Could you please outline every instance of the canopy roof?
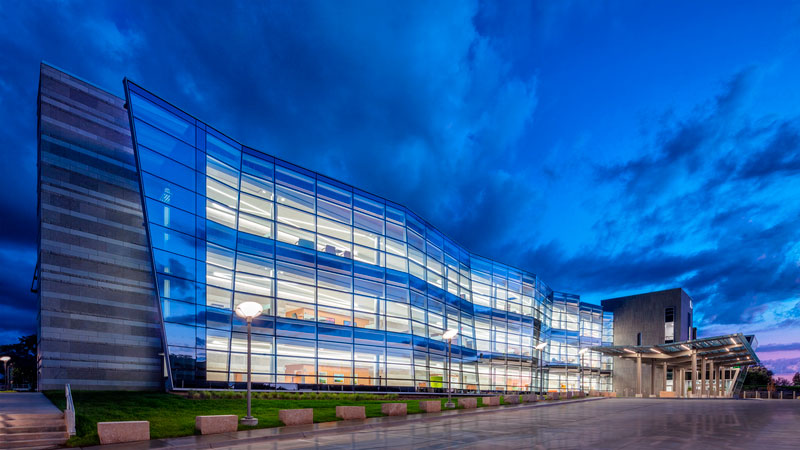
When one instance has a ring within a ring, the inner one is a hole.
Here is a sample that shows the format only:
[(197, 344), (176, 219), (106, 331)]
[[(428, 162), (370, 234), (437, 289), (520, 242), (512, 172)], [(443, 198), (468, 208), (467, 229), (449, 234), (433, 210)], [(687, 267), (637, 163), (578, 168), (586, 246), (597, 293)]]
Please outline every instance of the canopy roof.
[(640, 357), (649, 362), (662, 363), (666, 362), (670, 366), (691, 366), (691, 356), (695, 351), (697, 362), (704, 358), (718, 366), (743, 366), (761, 364), (753, 348), (756, 341), (753, 335), (746, 336), (739, 333), (728, 335), (647, 346), (624, 345), (614, 346), (602, 346), (592, 347), (592, 350), (607, 355), (635, 359)]

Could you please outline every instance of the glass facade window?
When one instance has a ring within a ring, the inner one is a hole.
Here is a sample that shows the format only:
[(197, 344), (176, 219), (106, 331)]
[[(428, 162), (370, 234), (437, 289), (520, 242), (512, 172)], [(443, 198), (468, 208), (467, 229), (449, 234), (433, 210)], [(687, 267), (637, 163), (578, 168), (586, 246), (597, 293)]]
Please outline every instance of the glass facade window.
[(613, 316), (603, 312), (601, 307), (580, 302), (579, 296), (556, 291), (553, 295), (550, 323), (549, 368), (548, 386), (549, 390), (611, 390), (612, 384), (611, 380), (612, 358), (603, 356), (599, 353), (591, 350), (581, 354), (581, 349), (604, 345), (613, 341)]
[(675, 337), (674, 332), (674, 323), (675, 307), (669, 307), (665, 309), (665, 343), (670, 343), (674, 342)]
[[(189, 388), (241, 387), (244, 381), (246, 342), (244, 323), (231, 312), (242, 301), (258, 301), (265, 313), (253, 322), (253, 360), (255, 389), (307, 389), (439, 391), (446, 385), (444, 330), (456, 328), (460, 334), (452, 341), (452, 386), (458, 391), (536, 391), (574, 387), (580, 378), (588, 389), (609, 389), (610, 364), (591, 351), (579, 357), (579, 348), (600, 344), (613, 337), (609, 319), (598, 307), (581, 303), (578, 297), (553, 292), (537, 275), (474, 255), (450, 240), (406, 208), (238, 144), (207, 125), (182, 113), (133, 83), (125, 83), (136, 156), (144, 200), (144, 210), (170, 360), (180, 358), (180, 369), (168, 366), (171, 385)], [(550, 344), (541, 352), (534, 350), (541, 342)]]

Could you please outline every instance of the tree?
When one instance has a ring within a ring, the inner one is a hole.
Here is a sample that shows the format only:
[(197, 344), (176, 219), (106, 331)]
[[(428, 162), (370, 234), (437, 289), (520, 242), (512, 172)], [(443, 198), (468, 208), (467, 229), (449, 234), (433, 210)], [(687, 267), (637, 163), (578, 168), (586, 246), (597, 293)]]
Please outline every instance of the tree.
[(792, 384), (795, 386), (800, 386), (800, 372), (796, 372), (793, 377)]
[(773, 372), (762, 365), (757, 367), (753, 367), (748, 370), (744, 383), (745, 385), (752, 386), (764, 386), (770, 384), (773, 380)]
[[(11, 357), (12, 371), (13, 369), (12, 379), (15, 385), (22, 384), (28, 384), (35, 389), (37, 378), (37, 335), (20, 336), (18, 343), (5, 345), (0, 346), (0, 355), (6, 355)], [(0, 367), (1, 372), (3, 367)]]

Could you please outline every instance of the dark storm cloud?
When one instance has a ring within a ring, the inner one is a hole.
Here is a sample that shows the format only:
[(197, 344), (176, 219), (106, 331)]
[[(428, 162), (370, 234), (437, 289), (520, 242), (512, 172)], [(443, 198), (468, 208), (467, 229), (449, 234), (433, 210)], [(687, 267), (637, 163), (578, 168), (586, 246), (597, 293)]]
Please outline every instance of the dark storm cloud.
[[(742, 106), (758, 74), (753, 68), (735, 74), (718, 96), (693, 108), (684, 118), (669, 114), (646, 133), (654, 137), (651, 145), (642, 151), (642, 155), (620, 163), (596, 168), (596, 180), (607, 186), (619, 185), (623, 190), (606, 204), (607, 212), (592, 228), (599, 238), (596, 245), (571, 253), (555, 242), (537, 246), (525, 252), (515, 252), (513, 244), (506, 249), (523, 267), (534, 267), (554, 288), (582, 293), (609, 293), (684, 286), (702, 307), (703, 319), (706, 324), (734, 324), (759, 322), (774, 302), (797, 298), (800, 287), (800, 230), (797, 204), (787, 192), (794, 192), (798, 187), (793, 177), (800, 154), (798, 147), (797, 121), (789, 119), (751, 118)], [(786, 312), (785, 326), (797, 326), (800, 308)]]
[(772, 370), (775, 375), (782, 375), (789, 378), (790, 382), (792, 374), (800, 372), (800, 358), (776, 358), (774, 359), (762, 359), (761, 362)]
[[(536, 77), (511, 71), (512, 64), (499, 54), (490, 38), (478, 32), (472, 22), (479, 6), (472, 2), (411, 3), (347, 2), (196, 4), (145, 2), (135, 4), (82, 2), (59, 4), (44, 3), (0, 5), (0, 12), (7, 26), (0, 34), (0, 47), (6, 57), (0, 66), (4, 102), (0, 120), (14, 125), (0, 129), (0, 138), (19, 150), (4, 153), (1, 206), (16, 213), (20, 220), (4, 225), (2, 240), (23, 245), (22, 253), (0, 254), (1, 263), (20, 262), (11, 279), (30, 281), (35, 261), (35, 103), (39, 60), (46, 60), (121, 96), (121, 78), (127, 76), (246, 144), (405, 204), (464, 244), (487, 241), (478, 237), (489, 233), (501, 243), (513, 230), (507, 225), (530, 223), (532, 200), (542, 195), (520, 175), (518, 141), (532, 118), (538, 101)], [(4, 299), (11, 304), (22, 289), (18, 282), (7, 289), (16, 293)]]
[(795, 343), (781, 344), (775, 344), (759, 345), (757, 350), (760, 352), (786, 351), (789, 350), (800, 350), (800, 342), (793, 342)]
[(789, 121), (778, 121), (758, 130), (758, 133), (768, 133), (768, 142), (765, 148), (750, 156), (738, 170), (737, 176), (751, 180), (755, 179), (761, 182), (775, 176), (792, 176), (800, 173), (800, 119)]
[[(549, 99), (551, 111), (570, 134), (590, 125), (600, 109), (622, 109), (618, 104), (592, 105), (594, 98), (568, 99), (573, 81), (542, 86), (537, 48), (573, 33), (581, 42), (554, 50), (559, 59), (589, 46), (582, 31), (559, 25), (569, 22), (572, 6), (567, 2), (513, 5), (508, 12), (497, 3), (447, 2), (196, 2), (189, 5), (179, 2), (0, 2), (0, 140), (5, 146), (0, 174), (0, 207), (15, 217), (2, 223), (0, 264), (9, 268), (1, 279), (0, 305), (8, 317), (0, 326), (33, 329), (33, 304), (27, 290), (35, 261), (35, 103), (39, 61), (43, 59), (120, 95), (122, 77), (127, 76), (243, 143), (404, 204), (472, 251), (535, 272), (554, 288), (591, 296), (682, 285), (702, 304), (706, 322), (729, 323), (758, 319), (772, 303), (798, 294), (799, 231), (797, 202), (785, 194), (798, 191), (798, 118), (753, 115), (748, 104), (762, 73), (755, 66), (721, 75), (720, 91), (688, 109), (660, 104), (655, 108), (668, 111), (642, 124), (644, 132), (632, 149), (617, 145), (615, 136), (587, 144), (590, 153), (608, 155), (604, 160), (564, 151), (553, 158), (578, 160), (569, 172), (544, 162), (549, 153), (530, 136), (545, 91), (562, 93)], [(553, 240), (541, 236), (543, 225), (565, 221), (577, 209), (586, 209), (584, 235), (563, 231)], [(586, 204), (552, 204), (550, 187), (561, 182), (575, 184)], [(618, 77), (641, 70), (635, 61), (620, 65)], [(797, 327), (800, 314), (789, 311), (781, 323)], [(627, 103), (627, 115), (646, 105)], [(595, 5), (587, 16), (604, 13)], [(595, 79), (587, 72), (580, 84)]]
[(656, 251), (645, 253), (630, 251), (611, 256), (592, 252), (583, 252), (571, 257), (563, 256), (566, 252), (556, 244), (552, 243), (535, 249), (521, 256), (522, 260), (529, 264), (538, 263), (539, 270), (538, 274), (557, 290), (567, 290), (580, 293), (589, 291), (606, 292), (651, 286), (661, 283), (665, 280), (675, 280), (685, 275), (688, 271), (687, 267), (696, 267), (708, 264), (713, 255), (704, 253), (688, 256), (671, 255)]
[(35, 259), (35, 242), (23, 245), (17, 243), (5, 241), (0, 248), (0, 259), (3, 269), (0, 273), (0, 343), (16, 340), (18, 336), (34, 332), (36, 325), (37, 301), (36, 297), (30, 290), (35, 262), (31, 263), (31, 258)]
[(694, 110), (685, 117), (676, 118), (673, 112), (667, 112), (656, 125), (656, 130), (645, 131), (655, 136), (652, 146), (641, 151), (643, 155), (617, 164), (597, 167), (595, 173), (598, 181), (606, 183), (622, 183), (625, 187), (629, 198), (635, 200), (636, 207), (640, 207), (665, 190), (683, 174), (694, 175), (709, 156), (708, 147), (718, 142), (720, 135), (725, 133), (729, 122), (734, 119), (743, 100), (747, 97), (754, 74), (755, 69), (749, 68), (736, 73), (724, 86), (723, 91), (711, 101), (695, 106)]
[[(183, 92), (170, 99), (247, 144), (403, 203), (460, 241), (475, 241), (475, 229), (502, 239), (510, 232), (505, 224), (523, 222), (528, 215), (520, 200), (540, 196), (532, 184), (522, 181), (515, 165), (520, 156), (516, 144), (537, 105), (536, 78), (512, 73), (510, 62), (503, 59), (493, 46), (491, 38), (479, 34), (472, 23), (478, 5), (470, 2), (419, 3), (319, 2), (308, 8), (275, 3), (261, 9), (223, 13), (210, 8), (194, 8), (190, 11), (162, 11), (135, 22), (144, 25), (135, 33), (145, 41), (158, 30), (165, 30), (165, 49), (155, 54), (135, 54), (147, 85), (161, 85), (164, 92)], [(208, 32), (225, 29), (223, 39)], [(175, 48), (180, 50), (181, 59), (174, 59)], [(159, 72), (147, 71), (146, 67), (158, 67)]]
[[(657, 137), (645, 155), (625, 162), (597, 169), (598, 180), (621, 184), (626, 194), (612, 218), (595, 225), (601, 234), (617, 241), (626, 232), (636, 232), (637, 239), (631, 241), (631, 255), (621, 254), (625, 261), (633, 261), (632, 271), (618, 270), (624, 282), (626, 273), (632, 276), (630, 284), (655, 285), (683, 285), (703, 306), (705, 323), (748, 323), (757, 321), (771, 307), (769, 303), (798, 297), (800, 290), (800, 254), (795, 246), (800, 239), (800, 212), (788, 192), (796, 192), (798, 187), (793, 177), (800, 168), (800, 141), (797, 118), (753, 117), (743, 106), (759, 75), (757, 69), (749, 68), (734, 75), (714, 100), (698, 105), (685, 117), (671, 117), (650, 133)], [(656, 269), (662, 264), (669, 264), (675, 275), (670, 277)], [(678, 252), (676, 257), (664, 258), (660, 250), (671, 247)], [(793, 311), (787, 321), (800, 316), (800, 311)], [(606, 265), (615, 268), (616, 255)]]

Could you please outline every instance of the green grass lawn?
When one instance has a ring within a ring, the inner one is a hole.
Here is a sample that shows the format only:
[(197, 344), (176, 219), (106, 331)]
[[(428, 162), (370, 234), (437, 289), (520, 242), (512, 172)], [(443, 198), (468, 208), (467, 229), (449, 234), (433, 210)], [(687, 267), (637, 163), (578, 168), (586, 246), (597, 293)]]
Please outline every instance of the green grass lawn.
[[(77, 433), (66, 445), (79, 446), (99, 444), (96, 422), (113, 421), (146, 420), (150, 421), (151, 439), (195, 435), (195, 416), (233, 414), (244, 417), (246, 409), (245, 399), (190, 399), (180, 395), (151, 392), (100, 391), (75, 391), (73, 396), (76, 413)], [(381, 402), (407, 402), (409, 414), (420, 413), (419, 404), (420, 399), (402, 399), (361, 394), (328, 394), (318, 395), (300, 394), (288, 399), (274, 398), (252, 400), (252, 414), (260, 420), (257, 429), (284, 425), (277, 419), (279, 409), (314, 408), (314, 422), (336, 421), (335, 407), (339, 405), (364, 405), (367, 417), (381, 417)], [(64, 391), (49, 391), (44, 393), (57, 406), (63, 410), (65, 406)], [(432, 398), (428, 400), (439, 400), (444, 404), (447, 398)], [(254, 428), (239, 426), (240, 430)]]

